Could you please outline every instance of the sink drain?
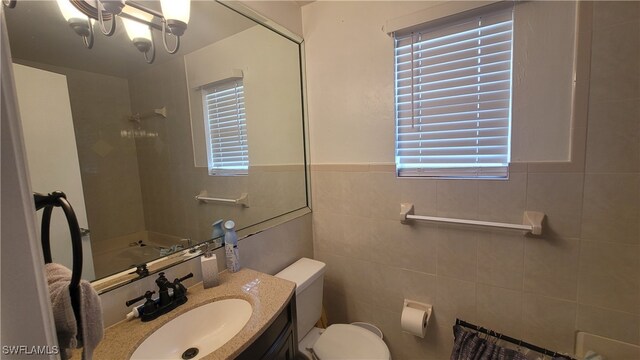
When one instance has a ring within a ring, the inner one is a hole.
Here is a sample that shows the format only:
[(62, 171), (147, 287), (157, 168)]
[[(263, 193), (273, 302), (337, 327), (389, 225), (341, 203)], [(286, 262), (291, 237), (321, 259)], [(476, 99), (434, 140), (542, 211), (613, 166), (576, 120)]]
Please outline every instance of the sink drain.
[(192, 359), (199, 353), (199, 349), (194, 347), (193, 347), (184, 351), (181, 357), (186, 360)]

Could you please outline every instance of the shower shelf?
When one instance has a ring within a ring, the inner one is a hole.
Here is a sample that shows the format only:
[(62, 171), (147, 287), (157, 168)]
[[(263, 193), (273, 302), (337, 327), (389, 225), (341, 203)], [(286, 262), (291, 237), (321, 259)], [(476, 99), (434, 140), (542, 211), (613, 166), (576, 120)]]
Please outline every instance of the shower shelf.
[(195, 198), (197, 201), (206, 202), (212, 202), (227, 203), (231, 204), (240, 205), (244, 207), (249, 207), (249, 197), (248, 193), (242, 193), (239, 198), (235, 199), (217, 198), (209, 197), (207, 191), (205, 190), (196, 195)]
[(542, 223), (546, 215), (544, 213), (533, 211), (524, 211), (523, 224), (516, 224), (465, 219), (450, 218), (429, 216), (414, 215), (414, 205), (410, 203), (401, 203), (400, 221), (404, 224), (408, 224), (412, 220), (414, 220), (447, 223), (452, 224), (471, 225), (506, 229), (519, 230), (535, 235), (542, 235)]

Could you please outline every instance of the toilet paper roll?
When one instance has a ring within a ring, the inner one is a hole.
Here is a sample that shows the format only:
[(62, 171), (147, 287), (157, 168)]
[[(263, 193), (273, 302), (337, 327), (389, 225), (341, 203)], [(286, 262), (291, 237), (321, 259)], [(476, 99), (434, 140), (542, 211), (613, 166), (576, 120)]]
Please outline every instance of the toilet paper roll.
[(402, 312), (401, 319), (401, 326), (403, 330), (408, 333), (419, 337), (423, 339), (426, 333), (427, 321), (427, 311), (413, 308), (405, 306)]

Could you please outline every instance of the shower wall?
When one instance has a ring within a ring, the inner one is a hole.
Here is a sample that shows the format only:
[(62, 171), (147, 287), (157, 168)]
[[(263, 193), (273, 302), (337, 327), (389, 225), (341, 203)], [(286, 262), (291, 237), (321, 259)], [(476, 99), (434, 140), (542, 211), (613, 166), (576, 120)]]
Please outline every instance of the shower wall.
[[(145, 230), (135, 140), (121, 137), (121, 130), (132, 129), (132, 124), (127, 118), (131, 114), (128, 79), (16, 59), (17, 63), (65, 75), (67, 79), (82, 181), (91, 235), (92, 248), (94, 256), (111, 249), (117, 244), (109, 240)], [(96, 272), (99, 276), (102, 271), (96, 267)]]

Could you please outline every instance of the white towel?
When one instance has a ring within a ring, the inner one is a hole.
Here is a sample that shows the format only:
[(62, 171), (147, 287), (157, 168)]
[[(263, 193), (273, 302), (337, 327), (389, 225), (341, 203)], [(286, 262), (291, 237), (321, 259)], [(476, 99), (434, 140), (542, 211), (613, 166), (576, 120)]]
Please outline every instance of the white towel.
[(45, 266), (56, 330), (62, 358), (66, 359), (70, 357), (70, 349), (83, 347), (83, 360), (91, 360), (95, 349), (103, 337), (102, 311), (100, 298), (89, 282), (81, 280), (79, 285), (80, 291), (81, 342), (77, 342), (78, 331), (77, 324), (71, 303), (69, 288), (71, 277), (71, 271), (62, 265), (52, 263)]

